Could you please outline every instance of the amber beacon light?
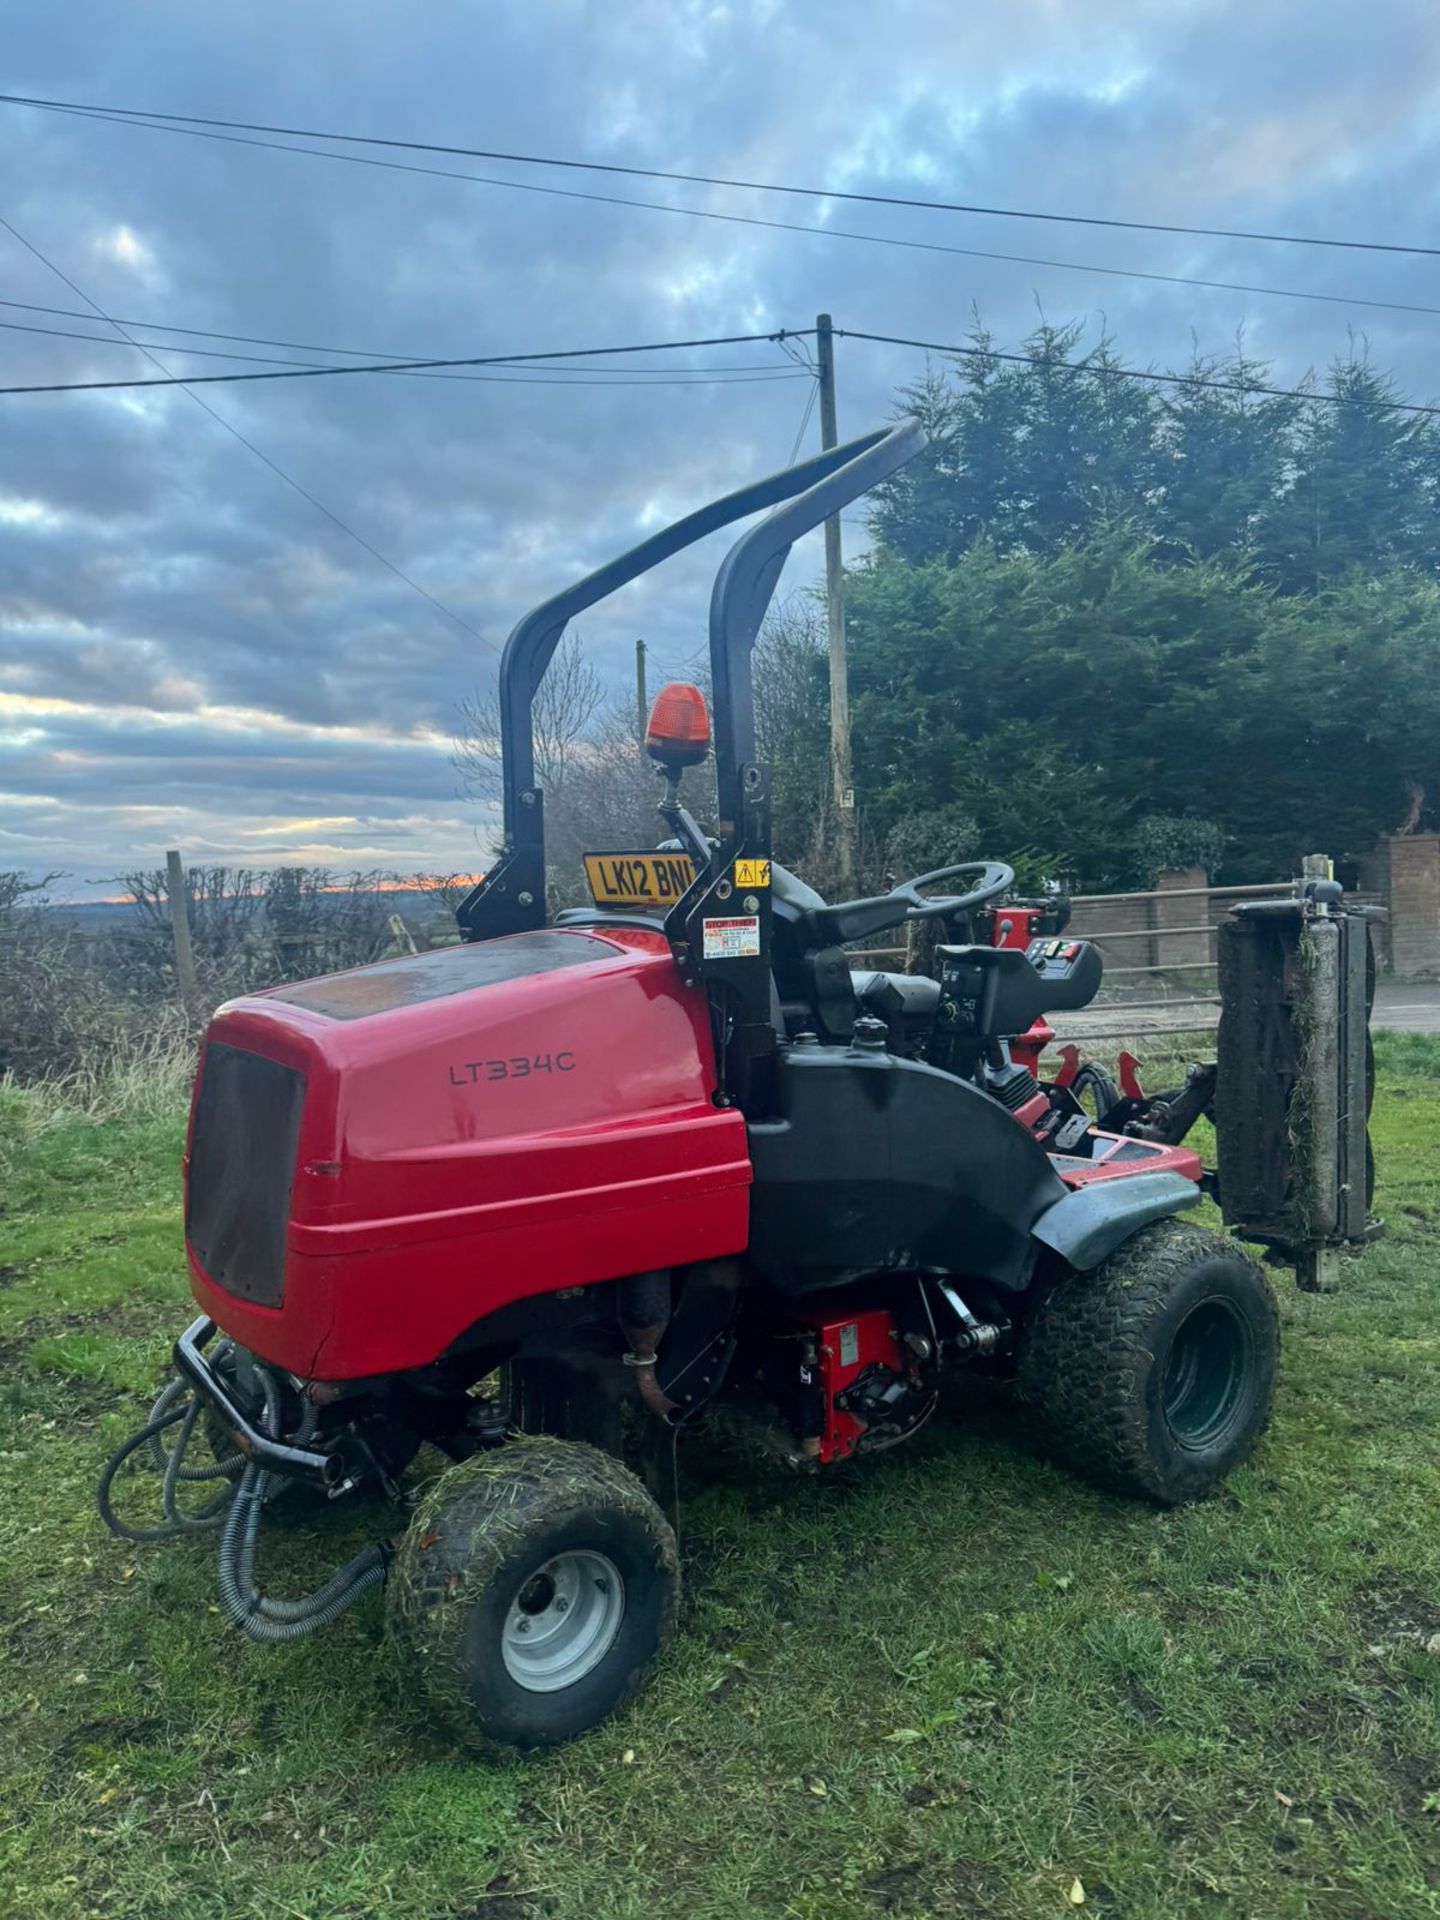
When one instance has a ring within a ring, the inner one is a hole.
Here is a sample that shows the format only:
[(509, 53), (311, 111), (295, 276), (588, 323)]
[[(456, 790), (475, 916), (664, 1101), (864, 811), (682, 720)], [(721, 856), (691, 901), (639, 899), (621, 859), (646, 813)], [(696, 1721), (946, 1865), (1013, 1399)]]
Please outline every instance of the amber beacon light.
[(660, 690), (651, 707), (645, 732), (645, 746), (652, 758), (668, 766), (694, 765), (704, 760), (710, 747), (710, 722), (705, 700), (699, 688), (690, 683), (670, 682)]

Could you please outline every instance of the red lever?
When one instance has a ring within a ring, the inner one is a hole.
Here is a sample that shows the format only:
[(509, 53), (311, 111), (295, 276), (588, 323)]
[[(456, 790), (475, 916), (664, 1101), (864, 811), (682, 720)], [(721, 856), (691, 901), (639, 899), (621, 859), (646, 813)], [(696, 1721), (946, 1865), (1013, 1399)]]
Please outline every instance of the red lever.
[(1143, 1100), (1145, 1096), (1138, 1077), (1138, 1068), (1140, 1063), (1136, 1057), (1128, 1051), (1121, 1051), (1118, 1056), (1117, 1063), (1121, 1092), (1126, 1099), (1135, 1100)]

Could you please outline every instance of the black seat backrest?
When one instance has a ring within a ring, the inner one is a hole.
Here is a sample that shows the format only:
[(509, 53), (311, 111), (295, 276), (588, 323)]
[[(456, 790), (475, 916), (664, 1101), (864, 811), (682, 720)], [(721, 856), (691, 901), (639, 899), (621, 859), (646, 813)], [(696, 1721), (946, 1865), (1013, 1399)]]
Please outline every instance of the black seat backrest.
[(821, 895), (787, 869), (772, 860), (771, 871), (772, 923), (771, 950), (772, 970), (788, 1028), (798, 1020), (817, 1026), (822, 1038), (844, 1042), (852, 1036), (857, 1008), (849, 965), (842, 949), (834, 945), (814, 947), (813, 914), (826, 905)]
[(778, 862), (772, 861), (771, 866), (772, 899), (775, 904), (789, 909), (793, 916), (813, 911), (826, 905), (819, 893)]

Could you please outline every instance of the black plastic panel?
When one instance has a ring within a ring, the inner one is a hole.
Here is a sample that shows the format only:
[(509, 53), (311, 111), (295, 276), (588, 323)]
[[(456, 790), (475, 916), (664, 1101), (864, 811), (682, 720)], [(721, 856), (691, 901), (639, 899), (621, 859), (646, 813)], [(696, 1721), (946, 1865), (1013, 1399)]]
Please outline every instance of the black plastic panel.
[(257, 1304), (277, 1307), (283, 1298), (286, 1238), (305, 1083), (303, 1074), (262, 1056), (215, 1042), (207, 1047), (191, 1145), (185, 1234), (204, 1272), (218, 1287)]
[(356, 1019), (520, 978), (613, 957), (617, 949), (610, 944), (583, 934), (547, 930), (410, 955), (305, 982), (273, 992), (268, 997), (337, 1019)]
[(1011, 1290), (1028, 1280), (1032, 1225), (1067, 1191), (1034, 1137), (996, 1102), (972, 1085), (917, 1062), (870, 1050), (800, 1045), (783, 1054), (777, 1084), (782, 1120), (752, 1124), (749, 1133), (753, 1165), (750, 1258), (787, 1291), (804, 1291), (870, 1272), (926, 1268), (984, 1279)]

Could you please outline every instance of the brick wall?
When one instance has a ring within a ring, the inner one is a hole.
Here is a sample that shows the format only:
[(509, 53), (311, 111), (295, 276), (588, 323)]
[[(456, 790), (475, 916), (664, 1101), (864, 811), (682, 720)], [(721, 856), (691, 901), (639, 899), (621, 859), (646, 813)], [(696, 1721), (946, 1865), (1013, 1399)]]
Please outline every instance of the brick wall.
[[(1208, 886), (1208, 876), (1201, 868), (1160, 873), (1157, 877), (1157, 896), (1152, 902), (1152, 922), (1158, 930), (1154, 944), (1156, 964), (1178, 969), (1208, 966), (1215, 956), (1214, 942), (1205, 932), (1164, 933), (1165, 928), (1190, 928), (1200, 926), (1208, 920), (1209, 901), (1194, 891)], [(1181, 898), (1166, 898), (1179, 891)]]
[(1382, 837), (1364, 875), (1367, 886), (1372, 886), (1390, 912), (1384, 942), (1391, 968), (1401, 976), (1440, 973), (1440, 835), (1428, 833)]
[[(1214, 960), (1214, 941), (1204, 932), (1166, 932), (1173, 928), (1188, 929), (1224, 918), (1227, 902), (1209, 900), (1196, 889), (1205, 889), (1209, 879), (1201, 868), (1160, 873), (1155, 891), (1120, 896), (1076, 897), (1073, 925), (1076, 934), (1094, 941), (1100, 947), (1108, 969), (1151, 967), (1181, 969), (1206, 967)], [(1109, 935), (1149, 932), (1150, 938), (1106, 939)]]
[(1093, 902), (1077, 901), (1074, 909), (1073, 926), (1077, 936), (1093, 940), (1100, 948), (1107, 967), (1137, 967), (1155, 964), (1153, 939), (1126, 939), (1107, 944), (1106, 934), (1140, 932), (1151, 927), (1150, 900), (1142, 895)]

